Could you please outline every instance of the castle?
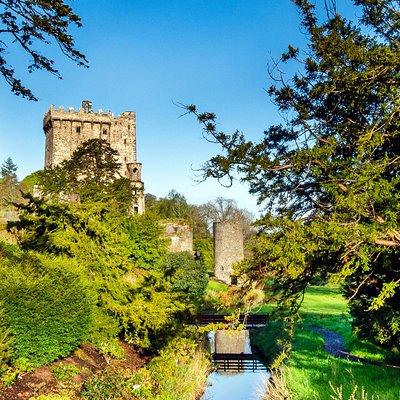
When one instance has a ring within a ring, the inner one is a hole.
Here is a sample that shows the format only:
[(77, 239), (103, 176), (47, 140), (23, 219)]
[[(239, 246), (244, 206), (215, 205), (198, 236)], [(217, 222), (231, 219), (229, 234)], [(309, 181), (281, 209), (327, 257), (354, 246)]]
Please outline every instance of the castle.
[(45, 169), (54, 166), (71, 157), (73, 152), (84, 142), (90, 139), (99, 138), (106, 140), (115, 151), (119, 152), (117, 161), (121, 164), (119, 173), (130, 180), (134, 196), (133, 213), (143, 214), (144, 210), (144, 185), (141, 179), (141, 172), (142, 164), (137, 162), (136, 139), (136, 117), (134, 112), (127, 111), (118, 116), (109, 111), (105, 112), (101, 110), (95, 113), (92, 109), (92, 102), (83, 100), (81, 110), (70, 108), (66, 110), (62, 107), (56, 109), (52, 105), (43, 118), (43, 127), (46, 138), (45, 151)]

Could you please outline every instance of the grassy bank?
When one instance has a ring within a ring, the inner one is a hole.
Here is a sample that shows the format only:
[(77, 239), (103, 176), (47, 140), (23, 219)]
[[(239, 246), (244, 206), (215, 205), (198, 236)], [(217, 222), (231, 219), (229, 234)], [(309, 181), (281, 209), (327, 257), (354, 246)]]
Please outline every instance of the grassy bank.
[(109, 399), (122, 400), (197, 400), (204, 391), (207, 377), (210, 370), (210, 361), (201, 345), (190, 339), (177, 339), (161, 351), (160, 355), (152, 359), (149, 364), (133, 374), (126, 374), (121, 370), (111, 370), (107, 369), (96, 375), (84, 384), (81, 395), (84, 399), (97, 400)]
[(211, 367), (208, 355), (199, 341), (191, 338), (180, 338), (173, 341), (156, 356), (148, 362), (148, 357), (143, 357), (129, 345), (121, 342), (124, 355), (120, 360), (100, 354), (93, 346), (85, 344), (68, 357), (23, 375), (11, 386), (7, 388), (0, 386), (0, 400), (7, 400), (19, 398), (33, 400), (181, 400), (198, 400), (205, 389), (206, 380)]
[[(353, 354), (376, 361), (393, 361), (393, 355), (369, 342), (359, 340), (352, 334), (350, 317), (347, 311), (347, 306), (345, 301), (341, 296), (337, 288), (326, 286), (324, 287), (311, 287), (307, 292), (301, 310), (302, 322), (298, 324), (294, 339), (293, 350), (284, 370), (284, 378), (292, 400), (328, 400), (369, 399), (392, 400), (400, 400), (400, 369), (358, 363), (337, 358), (330, 355), (324, 350), (324, 340), (322, 336), (314, 332), (314, 327), (322, 327), (340, 334), (344, 337), (347, 348)], [(280, 334), (279, 324), (272, 324), (253, 338), (254, 342), (267, 357), (277, 350), (276, 342)], [(342, 388), (343, 395), (334, 395), (333, 388)], [(368, 398), (361, 396), (362, 389), (369, 394)], [(355, 389), (356, 393), (353, 398), (349, 397)]]

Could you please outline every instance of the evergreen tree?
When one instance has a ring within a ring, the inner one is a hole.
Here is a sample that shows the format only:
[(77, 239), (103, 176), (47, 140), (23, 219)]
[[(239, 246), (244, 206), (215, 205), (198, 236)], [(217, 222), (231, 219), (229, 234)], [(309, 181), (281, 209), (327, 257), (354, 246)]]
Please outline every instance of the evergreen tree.
[(2, 165), (1, 168), (1, 174), (2, 178), (11, 178), (12, 180), (16, 180), (17, 176), (16, 175), (17, 167), (10, 157), (8, 157)]
[(215, 113), (199, 113), (194, 105), (187, 106), (187, 111), (195, 114), (209, 139), (221, 145), (222, 153), (210, 159), (204, 166), (204, 177), (232, 180), (236, 171), (249, 186), (251, 191), (266, 208), (266, 215), (259, 221), (265, 230), (256, 247), (254, 259), (248, 263), (245, 271), (252, 280), (267, 281), (273, 294), (279, 294), (282, 306), (293, 314), (298, 308), (305, 290), (315, 276), (338, 279), (345, 284), (344, 292), (350, 301), (350, 308), (359, 332), (391, 347), (400, 345), (400, 173), (400, 32), (399, 28), (400, 2), (387, 0), (353, 0), (361, 15), (358, 21), (349, 21), (337, 13), (335, 7), (327, 8), (327, 19), (318, 21), (313, 4), (308, 0), (293, 0), (302, 15), (302, 25), (309, 39), (308, 51), (303, 53), (291, 45), (281, 58), (281, 63), (300, 62), (301, 68), (290, 80), (286, 80), (278, 62), (270, 71), (274, 82), (269, 91), (279, 110), (286, 118), (281, 125), (269, 127), (259, 142), (248, 141), (240, 131), (230, 134), (217, 130)]
[(24, 97), (30, 100), (37, 100), (31, 90), (22, 83), (16, 76), (14, 68), (10, 65), (6, 58), (11, 48), (17, 47), (28, 55), (32, 61), (27, 68), (30, 73), (36, 70), (45, 70), (61, 78), (59, 72), (56, 68), (53, 60), (42, 53), (42, 49), (52, 43), (56, 43), (64, 55), (81, 66), (87, 66), (87, 61), (84, 55), (76, 49), (73, 37), (68, 31), (71, 25), (81, 26), (81, 20), (63, 0), (0, 0), (0, 19), (1, 23), (0, 32), (0, 72), (13, 93)]
[(110, 144), (106, 141), (101, 139), (90, 139), (82, 144), (72, 155), (71, 158), (52, 168), (45, 169), (39, 176), (39, 182), (43, 192), (48, 198), (53, 198), (57, 199), (65, 197), (72, 199), (76, 198), (81, 202), (86, 202), (101, 201), (105, 203), (110, 202), (118, 205), (119, 210), (125, 212), (132, 207), (133, 195), (129, 179), (122, 176), (119, 171), (120, 165), (117, 161), (118, 152), (111, 148)]

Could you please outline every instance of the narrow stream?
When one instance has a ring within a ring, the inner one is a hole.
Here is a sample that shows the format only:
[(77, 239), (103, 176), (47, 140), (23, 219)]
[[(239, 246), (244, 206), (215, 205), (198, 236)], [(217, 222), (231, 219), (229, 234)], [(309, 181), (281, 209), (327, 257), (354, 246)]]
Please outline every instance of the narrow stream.
[[(270, 374), (266, 371), (256, 370), (249, 371), (238, 368), (235, 370), (224, 371), (223, 368), (218, 369), (210, 374), (207, 381), (208, 385), (201, 399), (202, 400), (261, 400), (265, 392), (265, 388)], [(210, 342), (211, 352), (215, 354), (225, 353), (250, 355), (252, 354), (250, 344), (249, 335), (249, 331), (242, 331), (241, 338), (235, 338), (228, 335), (219, 335), (212, 331), (208, 336)]]

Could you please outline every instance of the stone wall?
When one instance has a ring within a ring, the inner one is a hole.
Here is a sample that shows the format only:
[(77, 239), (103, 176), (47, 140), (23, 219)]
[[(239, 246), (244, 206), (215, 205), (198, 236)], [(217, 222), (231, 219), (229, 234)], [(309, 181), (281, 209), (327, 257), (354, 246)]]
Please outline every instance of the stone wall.
[(244, 250), (243, 231), (241, 223), (224, 221), (226, 222), (214, 222), (213, 226), (214, 240), (214, 270), (215, 278), (230, 285), (231, 281), (232, 266), (236, 263), (244, 259)]
[(188, 225), (177, 222), (164, 222), (162, 224), (164, 228), (165, 235), (169, 240), (169, 252), (193, 252), (193, 234), (192, 230)]
[(90, 139), (99, 138), (106, 140), (114, 150), (118, 151), (117, 161), (121, 164), (120, 171), (121, 175), (128, 178), (132, 181), (132, 190), (138, 193), (133, 209), (136, 213), (144, 213), (144, 186), (141, 180), (141, 164), (137, 162), (136, 135), (136, 114), (129, 110), (116, 117), (111, 111), (100, 110), (93, 113), (90, 101), (83, 101), (80, 110), (50, 107), (43, 120), (43, 128), (46, 136), (45, 153), (45, 168), (54, 166), (71, 157), (74, 151), (84, 142)]
[(250, 354), (251, 352), (248, 345), (249, 339), (249, 330), (218, 330), (215, 334), (215, 353), (220, 354)]

